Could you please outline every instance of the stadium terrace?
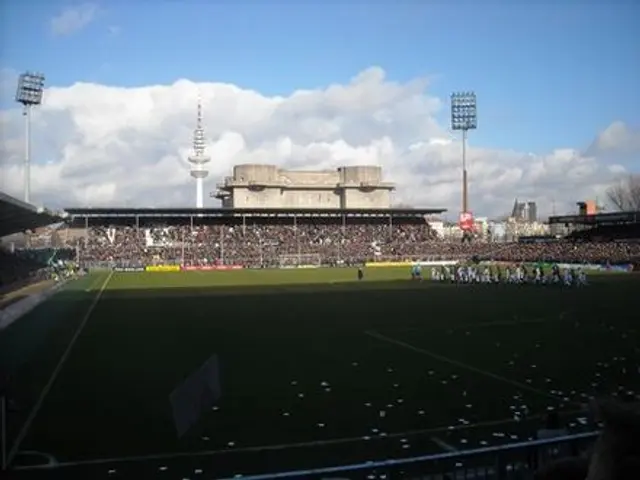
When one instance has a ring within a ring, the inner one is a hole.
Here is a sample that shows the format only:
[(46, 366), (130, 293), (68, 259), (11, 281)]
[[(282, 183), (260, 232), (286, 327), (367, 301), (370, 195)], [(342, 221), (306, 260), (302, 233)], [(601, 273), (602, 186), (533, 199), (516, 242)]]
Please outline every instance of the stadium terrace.
[[(426, 220), (430, 215), (442, 213), (443, 209), (326, 210), (232, 209), (67, 209), (73, 238), (84, 238), (77, 246), (83, 261), (96, 266), (108, 261), (124, 265), (128, 262), (167, 262), (173, 264), (188, 264), (217, 263), (259, 267), (285, 265), (329, 265), (400, 261), (439, 260), (465, 261), (473, 258), (507, 262), (570, 262), (595, 265), (629, 265), (640, 253), (640, 245), (634, 241), (577, 243), (567, 240), (548, 239), (541, 243), (524, 239), (520, 242), (500, 243), (481, 241), (468, 243), (442, 241)], [(584, 231), (576, 231), (573, 236), (584, 235)]]

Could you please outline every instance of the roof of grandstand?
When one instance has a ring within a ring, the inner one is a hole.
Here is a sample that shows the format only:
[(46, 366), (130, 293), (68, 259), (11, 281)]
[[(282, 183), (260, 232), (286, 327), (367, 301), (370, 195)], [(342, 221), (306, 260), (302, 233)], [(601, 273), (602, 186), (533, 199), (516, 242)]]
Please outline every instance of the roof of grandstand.
[(627, 212), (621, 212), (607, 213), (588, 215), (577, 215), (553, 216), (549, 218), (549, 224), (591, 225), (595, 226), (600, 225), (622, 224), (640, 223), (640, 211), (629, 211)]
[(193, 208), (69, 208), (65, 210), (71, 217), (158, 217), (234, 217), (238, 216), (267, 217), (291, 217), (300, 216), (309, 217), (313, 216), (336, 217), (342, 216), (355, 217), (379, 216), (394, 217), (420, 216), (446, 213), (446, 209), (437, 208), (433, 209), (405, 208), (393, 209), (244, 209), (210, 208), (197, 209)]
[(0, 191), (0, 237), (30, 230), (60, 222), (64, 219), (61, 215), (43, 208), (32, 205), (19, 200)]

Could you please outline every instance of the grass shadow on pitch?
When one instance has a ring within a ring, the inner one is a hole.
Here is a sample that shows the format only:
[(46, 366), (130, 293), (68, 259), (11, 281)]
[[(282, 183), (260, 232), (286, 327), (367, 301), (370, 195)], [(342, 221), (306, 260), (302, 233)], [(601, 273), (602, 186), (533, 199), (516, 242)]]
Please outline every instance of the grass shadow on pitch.
[[(569, 309), (582, 322), (596, 321), (610, 314), (621, 327), (634, 321), (629, 313), (633, 308), (637, 286), (622, 276), (609, 276), (606, 280), (594, 279), (593, 288), (572, 289), (501, 285), (457, 286), (407, 280), (324, 282), (316, 284), (246, 285), (212, 285), (163, 287), (118, 288), (118, 278), (105, 290), (49, 397), (58, 400), (50, 418), (62, 407), (70, 419), (73, 406), (61, 400), (83, 382), (83, 374), (114, 381), (109, 373), (115, 363), (119, 372), (135, 372), (141, 359), (148, 358), (152, 366), (134, 382), (124, 383), (123, 394), (116, 388), (106, 389), (101, 401), (111, 406), (126, 401), (128, 406), (140, 382), (152, 393), (166, 382), (166, 372), (177, 375), (179, 369), (198, 364), (214, 351), (226, 350), (241, 362), (234, 371), (253, 371), (255, 365), (276, 354), (283, 357), (291, 353), (290, 368), (303, 363), (311, 370), (320, 370), (332, 379), (324, 364), (305, 359), (307, 349), (325, 347), (321, 352), (329, 358), (337, 352), (352, 352), (354, 341), (368, 342), (361, 332), (367, 329), (382, 329), (386, 326), (405, 327), (429, 325), (435, 329), (449, 329), (458, 324), (481, 323), (498, 319), (510, 320), (516, 314), (534, 318)], [(56, 318), (38, 340), (28, 361), (17, 366), (12, 386), (20, 408), (10, 416), (9, 436), (12, 440), (99, 292), (95, 289), (63, 291), (15, 325), (24, 340), (47, 319)], [(376, 349), (390, 349), (378, 357), (399, 354), (399, 350), (372, 342)], [(80, 455), (86, 446), (81, 439), (69, 438)], [(46, 438), (46, 425), (41, 423), (33, 435)], [(107, 439), (115, 445), (130, 442), (122, 436)], [(134, 445), (138, 432), (128, 433)], [(252, 382), (262, 381), (262, 377), (251, 377)], [(158, 282), (168, 280), (158, 273)], [(384, 452), (378, 451), (375, 457), (384, 457)], [(158, 451), (166, 450), (159, 441)], [(41, 418), (47, 418), (46, 406)], [(81, 388), (77, 398), (84, 398)]]

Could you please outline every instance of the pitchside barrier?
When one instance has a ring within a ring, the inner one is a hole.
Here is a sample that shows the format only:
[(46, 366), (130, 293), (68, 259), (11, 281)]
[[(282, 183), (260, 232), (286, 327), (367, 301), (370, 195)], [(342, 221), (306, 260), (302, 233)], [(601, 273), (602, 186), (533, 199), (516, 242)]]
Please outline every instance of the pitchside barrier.
[(182, 268), (178, 265), (151, 265), (145, 267), (145, 271), (148, 272), (179, 272)]
[(181, 269), (183, 271), (221, 271), (238, 270), (243, 269), (243, 265), (205, 265), (201, 266), (182, 266)]
[(124, 267), (119, 266), (111, 267), (113, 271), (118, 273), (151, 272), (168, 272), (191, 271), (219, 271), (238, 270), (244, 267), (241, 265), (214, 265), (192, 266), (168, 265), (152, 265), (148, 266)]
[(583, 433), (546, 439), (515, 443), (500, 446), (407, 458), (365, 462), (358, 464), (256, 475), (242, 476), (243, 480), (259, 480), (293, 478), (332, 480), (355, 480), (376, 478), (397, 479), (434, 480), (517, 480), (530, 479), (534, 472), (553, 461), (563, 458), (581, 455), (591, 447), (599, 432)]
[(410, 267), (417, 264), (423, 267), (450, 266), (459, 264), (459, 262), (455, 260), (436, 260), (430, 261), (413, 261), (391, 262), (368, 262), (364, 265), (369, 268), (390, 267)]
[[(252, 267), (246, 267), (240, 264), (235, 264), (192, 266), (182, 266), (178, 264), (125, 266), (105, 263), (93, 263), (83, 265), (90, 270), (112, 270), (116, 272), (166, 272), (189, 271), (221, 271), (238, 270)], [(453, 266), (459, 264), (460, 260), (448, 259), (444, 260), (415, 260), (393, 261), (382, 261), (366, 262), (365, 266), (369, 268), (383, 268), (387, 267), (396, 268), (408, 268), (416, 264), (425, 267)], [(562, 269), (581, 269), (591, 272), (631, 272), (640, 270), (632, 264), (609, 265), (597, 264), (585, 264), (559, 263), (558, 266)], [(298, 269), (328, 267), (335, 266), (322, 264), (319, 256), (315, 255), (309, 264), (310, 258), (301, 258), (296, 254), (285, 261), (281, 260), (275, 268), (286, 269)], [(508, 262), (489, 260), (480, 261), (480, 265), (505, 267), (512, 265), (516, 262)], [(541, 266), (546, 270), (550, 270), (552, 264), (542, 262)], [(539, 265), (530, 261), (529, 265)]]

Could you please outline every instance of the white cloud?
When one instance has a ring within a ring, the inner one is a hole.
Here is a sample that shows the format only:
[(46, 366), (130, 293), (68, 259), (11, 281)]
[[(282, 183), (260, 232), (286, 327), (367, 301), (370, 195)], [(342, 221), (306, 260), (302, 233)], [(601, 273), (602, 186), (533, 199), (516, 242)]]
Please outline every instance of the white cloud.
[(604, 152), (608, 152), (637, 154), (640, 150), (640, 129), (636, 128), (634, 129), (622, 122), (618, 121), (610, 125), (597, 136), (590, 148), (591, 153), (596, 154), (600, 154)]
[[(128, 88), (81, 83), (65, 88), (48, 88), (43, 105), (33, 113), (33, 137), (32, 195), (40, 202), (54, 207), (79, 205), (192, 206), (194, 187), (184, 158), (188, 157), (198, 91), (203, 98), (206, 127), (212, 161), (206, 188), (211, 189), (240, 162), (275, 163), (283, 167), (316, 169), (368, 163), (383, 165), (387, 178), (399, 184), (395, 201), (425, 207), (447, 207), (455, 216), (460, 204), (460, 145), (435, 118), (444, 109), (443, 101), (428, 94), (428, 82), (422, 79), (402, 84), (387, 80), (381, 68), (371, 68), (354, 77), (348, 84), (330, 86), (322, 90), (298, 91), (286, 97), (269, 97), (228, 84), (196, 84), (184, 79), (169, 85)], [(509, 210), (515, 197), (538, 201), (540, 210), (549, 212), (553, 200), (559, 208), (574, 209), (576, 201), (599, 196), (623, 169), (613, 158), (617, 149), (637, 141), (639, 134), (615, 123), (594, 141), (598, 148), (557, 149), (544, 155), (481, 148), (474, 141), (469, 149), (470, 202), (476, 215), (501, 215)], [(1, 145), (0, 188), (18, 196), (22, 182), (22, 121), (19, 110), (0, 112), (0, 130), (4, 131)]]
[(53, 35), (58, 36), (64, 36), (73, 34), (81, 30), (90, 24), (95, 18), (99, 10), (97, 5), (92, 3), (85, 3), (77, 6), (66, 8), (50, 20), (50, 28)]

